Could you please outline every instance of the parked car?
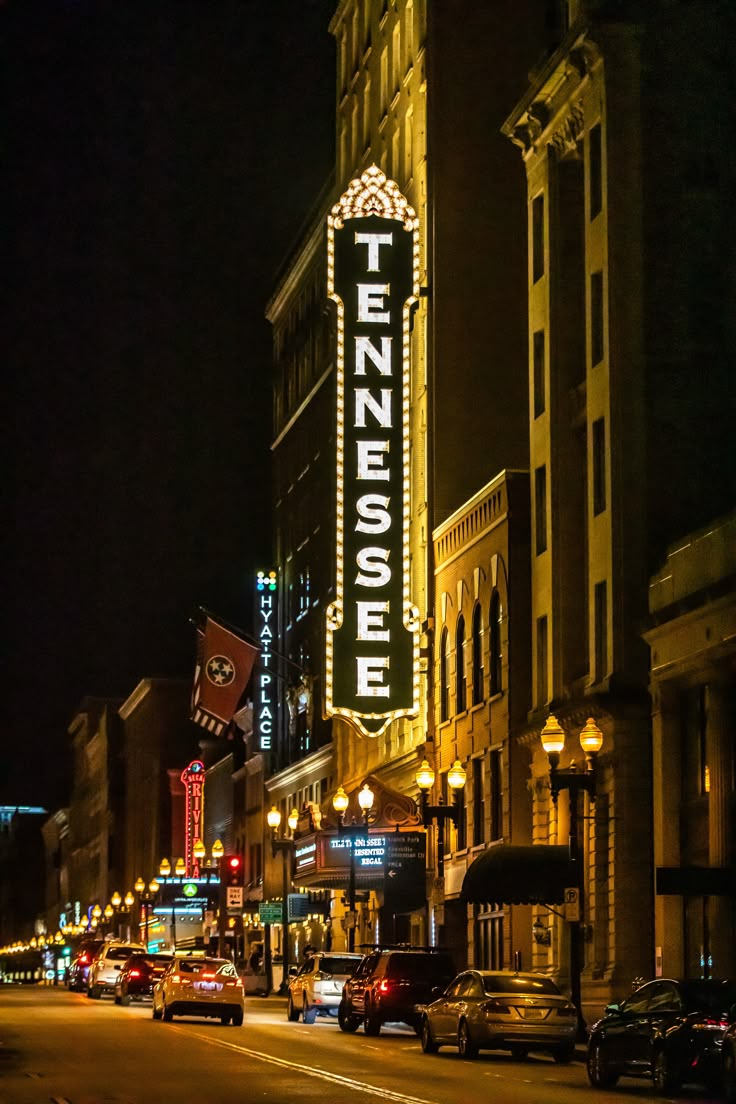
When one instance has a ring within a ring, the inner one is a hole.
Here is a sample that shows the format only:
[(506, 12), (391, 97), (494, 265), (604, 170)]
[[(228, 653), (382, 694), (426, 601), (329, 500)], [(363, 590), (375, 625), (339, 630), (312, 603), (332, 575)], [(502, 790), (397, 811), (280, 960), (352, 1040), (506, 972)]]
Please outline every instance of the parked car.
[(736, 1104), (736, 1008), (732, 1007), (730, 1014), (731, 1023), (724, 1034), (722, 1044), (721, 1065), (722, 1083), (724, 1095), (727, 1104)]
[(72, 959), (68, 968), (66, 979), (67, 988), (71, 991), (82, 992), (86, 991), (90, 966), (103, 944), (102, 940), (88, 942), (80, 946), (76, 954)]
[(591, 1028), (587, 1056), (587, 1067), (590, 1083), (597, 1088), (610, 1088), (616, 1084), (620, 1076), (640, 1076), (652, 1078), (656, 1089), (660, 1094), (674, 1095), (684, 1082), (694, 1082), (712, 1088), (720, 1082), (721, 1046), (728, 1022), (729, 1011), (736, 1002), (736, 981), (700, 979), (656, 979), (640, 987), (622, 1003), (609, 1005), (603, 1017)]
[(200, 1016), (220, 1019), (223, 1025), (230, 1023), (241, 1027), (243, 1023), (245, 1003), (243, 981), (238, 975), (234, 964), (228, 960), (217, 958), (186, 958), (176, 958), (165, 970), (153, 987), (153, 1018), (171, 1022), (174, 1016)]
[(432, 990), (437, 987), (444, 989), (456, 973), (451, 957), (447, 952), (428, 948), (412, 948), (403, 946), (374, 950), (365, 955), (353, 976), (346, 980), (338, 1010), (338, 1022), (344, 1032), (355, 1032), (362, 1022), (366, 1035), (377, 1036), (383, 1024), (390, 1022), (405, 1022), (419, 1033), (425, 1007), (432, 999)]
[(173, 960), (174, 955), (161, 953), (149, 953), (147, 954), (133, 954), (124, 962), (115, 982), (115, 1003), (127, 1006), (131, 1000), (139, 1000), (152, 997), (153, 985), (163, 974), (166, 968)]
[(443, 1044), (457, 1046), (460, 1056), (467, 1059), (475, 1059), (480, 1049), (509, 1049), (514, 1057), (525, 1058), (530, 1049), (549, 1051), (557, 1062), (569, 1062), (574, 1058), (577, 1023), (577, 1009), (551, 979), (541, 975), (508, 971), (467, 970), (459, 974), (441, 994), (427, 1006), (422, 1019), (421, 1035), (423, 1052), (435, 1054)]
[(313, 1024), (318, 1016), (336, 1016), (346, 979), (352, 975), (364, 956), (360, 954), (320, 951), (311, 955), (290, 980), (287, 1007), (287, 1016), (290, 1021), (298, 1021), (301, 1013), (304, 1024)]
[(145, 949), (142, 945), (113, 941), (108, 941), (103, 944), (90, 967), (87, 983), (87, 996), (91, 999), (99, 999), (103, 993), (114, 994), (118, 974), (126, 960), (134, 953), (145, 953)]

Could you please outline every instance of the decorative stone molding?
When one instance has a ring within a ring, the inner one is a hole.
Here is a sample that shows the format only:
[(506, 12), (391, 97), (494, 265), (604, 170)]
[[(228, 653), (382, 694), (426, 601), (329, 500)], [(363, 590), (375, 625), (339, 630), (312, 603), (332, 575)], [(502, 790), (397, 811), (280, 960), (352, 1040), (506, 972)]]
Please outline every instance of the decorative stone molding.
[(577, 160), (581, 158), (581, 147), (584, 131), (584, 112), (582, 102), (579, 101), (571, 106), (568, 114), (560, 126), (551, 137), (550, 144), (556, 152), (558, 160)]

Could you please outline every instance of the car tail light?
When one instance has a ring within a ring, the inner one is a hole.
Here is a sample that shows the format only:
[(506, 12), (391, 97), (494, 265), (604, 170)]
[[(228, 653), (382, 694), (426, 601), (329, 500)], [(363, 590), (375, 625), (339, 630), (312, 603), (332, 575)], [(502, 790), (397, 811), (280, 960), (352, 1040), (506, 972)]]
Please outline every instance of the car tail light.
[(568, 1003), (558, 1008), (557, 1014), (561, 1016), (572, 1016), (577, 1014), (577, 1011), (575, 1005), (569, 1002)]
[(89, 958), (87, 955), (84, 955), (80, 956), (80, 963), (82, 964), (86, 964), (89, 962)]
[(385, 993), (390, 991), (391, 987), (391, 983), (386, 979), (384, 979), (379, 983), (378, 988), (379, 992)]
[(225, 983), (226, 986), (233, 987), (242, 987), (242, 980), (238, 978), (237, 980), (227, 980)]
[(201, 976), (204, 978), (211, 979), (215, 978), (216, 974), (213, 972), (203, 972)]
[(131, 969), (129, 972), (129, 977), (139, 977), (140, 975), (140, 971), (136, 969)]
[(190, 979), (182, 977), (181, 975), (174, 974), (171, 976), (171, 980), (174, 984), (178, 984), (184, 987), (191, 986), (192, 983)]
[(482, 1003), (481, 1008), (484, 1013), (510, 1013), (510, 1007), (495, 999), (491, 998)]

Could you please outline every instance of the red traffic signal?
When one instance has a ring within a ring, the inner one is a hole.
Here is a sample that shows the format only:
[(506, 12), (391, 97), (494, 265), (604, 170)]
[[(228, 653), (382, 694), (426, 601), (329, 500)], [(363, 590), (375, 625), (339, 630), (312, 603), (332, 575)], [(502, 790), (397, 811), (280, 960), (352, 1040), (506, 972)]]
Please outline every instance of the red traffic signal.
[(243, 886), (243, 865), (241, 857), (237, 855), (231, 855), (225, 857), (223, 864), (225, 885), (229, 886)]

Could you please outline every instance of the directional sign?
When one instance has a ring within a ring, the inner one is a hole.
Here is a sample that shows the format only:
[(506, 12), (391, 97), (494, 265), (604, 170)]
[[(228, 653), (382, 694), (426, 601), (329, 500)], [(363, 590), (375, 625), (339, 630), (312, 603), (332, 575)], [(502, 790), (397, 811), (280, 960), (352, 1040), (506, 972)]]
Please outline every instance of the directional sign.
[(276, 924), (281, 923), (283, 910), (282, 903), (278, 901), (274, 902), (263, 902), (259, 904), (259, 920), (261, 924)]
[(242, 909), (243, 905), (243, 886), (229, 886), (225, 888), (227, 893), (226, 902), (227, 909)]

